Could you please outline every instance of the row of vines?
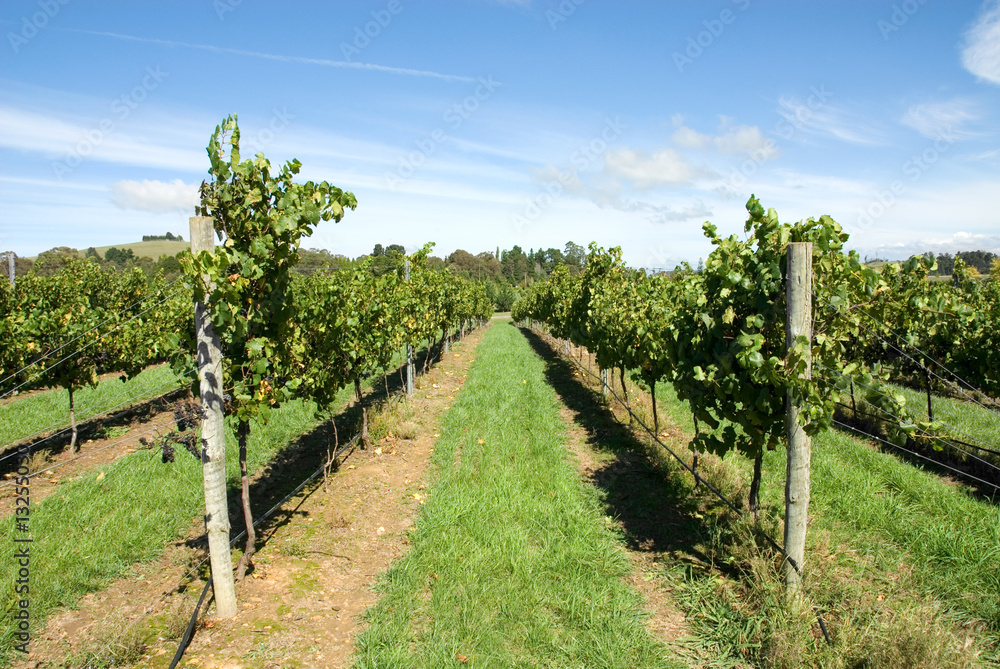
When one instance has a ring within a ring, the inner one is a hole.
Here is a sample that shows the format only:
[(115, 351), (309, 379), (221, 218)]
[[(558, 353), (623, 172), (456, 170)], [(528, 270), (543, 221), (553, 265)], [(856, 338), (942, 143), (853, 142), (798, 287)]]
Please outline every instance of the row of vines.
[[(246, 547), (235, 572), (238, 579), (249, 569), (255, 548), (254, 515), (251, 509), (247, 449), (251, 426), (265, 424), (280, 404), (298, 399), (314, 403), (317, 415), (327, 413), (343, 389), (353, 387), (362, 410), (362, 442), (367, 445), (367, 417), (361, 383), (365, 378), (388, 372), (405, 346), (411, 351), (426, 341), (429, 356), (438, 341), (446, 348), (452, 334), (483, 324), (494, 312), (483, 285), (427, 266), (431, 243), (412, 255), (357, 263), (348, 268), (298, 272), (300, 242), (322, 221), (338, 221), (358, 204), (353, 194), (325, 182), (295, 181), (301, 165), (294, 159), (275, 171), (263, 154), (244, 160), (239, 153), (239, 128), (233, 115), (216, 128), (207, 147), (211, 179), (202, 183), (198, 217), (192, 219), (192, 251), (181, 255), (182, 277), (168, 284), (161, 276), (147, 278), (139, 269), (111, 270), (82, 259), (70, 261), (53, 276), (26, 275), (14, 285), (0, 282), (0, 399), (28, 390), (60, 387), (68, 390), (73, 450), (79, 449), (73, 415), (74, 391), (97, 384), (102, 375), (117, 374), (125, 381), (152, 364), (167, 362), (201, 400), (201, 452), (205, 481), (206, 515), (216, 599), (223, 617), (234, 612), (222, 429), (232, 430), (238, 442)], [(214, 376), (212, 391), (206, 395), (206, 374)], [(208, 354), (206, 334), (220, 355)]]
[[(698, 430), (690, 448), (722, 455), (735, 449), (756, 462), (749, 506), (755, 510), (763, 449), (775, 449), (784, 437), (787, 400), (800, 405), (799, 419), (807, 433), (815, 434), (832, 426), (836, 410), (857, 397), (891, 419), (885, 423), (886, 438), (894, 443), (927, 442), (933, 450), (943, 426), (916, 413), (890, 382), (914, 376), (915, 366), (925, 370), (937, 364), (962, 376), (962, 380), (994, 395), (1000, 388), (1000, 282), (976, 282), (959, 262), (953, 284), (926, 280), (934, 261), (919, 257), (877, 270), (862, 263), (855, 251), (844, 251), (848, 235), (828, 216), (787, 225), (751, 196), (744, 237), (719, 237), (716, 227), (707, 222), (703, 229), (715, 248), (699, 274), (687, 268), (670, 275), (651, 276), (625, 266), (618, 247), (606, 251), (592, 244), (585, 272), (577, 277), (557, 269), (546, 283), (534, 285), (513, 312), (514, 319), (543, 322), (551, 334), (591, 350), (602, 369), (618, 369), (623, 381), (627, 373), (653, 394), (658, 380), (672, 384), (678, 396), (689, 403)], [(813, 338), (786, 346), (786, 250), (789, 242), (813, 242)], [(803, 378), (806, 351), (811, 354), (812, 378)], [(952, 378), (938, 371), (934, 378), (941, 385), (956, 385)]]

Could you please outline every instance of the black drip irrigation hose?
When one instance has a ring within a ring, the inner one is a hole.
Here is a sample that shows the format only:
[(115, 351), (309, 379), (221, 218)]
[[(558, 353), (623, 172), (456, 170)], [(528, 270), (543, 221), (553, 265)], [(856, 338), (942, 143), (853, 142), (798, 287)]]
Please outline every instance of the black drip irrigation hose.
[[(302, 482), (290, 493), (254, 522), (254, 528), (268, 518), (290, 499), (304, 488), (311, 481), (319, 476), (328, 466), (348, 449), (352, 447), (361, 436), (360, 432), (350, 440), (342, 447), (315, 472)], [(191, 640), (195, 623), (205, 596), (213, 581), (211, 575), (203, 589), (202, 594), (195, 609), (192, 613), (187, 629), (169, 669), (174, 669), (186, 650)], [(406, 397), (406, 391), (402, 389), (387, 398), (386, 402), (391, 405)], [(247, 534), (245, 529), (236, 537), (232, 539), (229, 546), (233, 546)], [(197, 569), (209, 559), (205, 558), (194, 568)], [(471, 328), (467, 334), (471, 334), (476, 328)], [(92, 666), (88, 664), (86, 669)], [(418, 373), (417, 377), (423, 375)], [(131, 624), (136, 623), (138, 619)], [(193, 573), (193, 569), (189, 574)]]
[(197, 604), (190, 618), (184, 635), (175, 654), (168, 669), (175, 669), (182, 658), (191, 640), (196, 622), (203, 602), (213, 582), (211, 576), (206, 583), (200, 596)]
[[(744, 513), (729, 500), (716, 488), (703, 478), (689, 465), (660, 439), (632, 410), (609, 385), (608, 391), (652, 438), (660, 446), (678, 461), (688, 472), (692, 474), (697, 482), (704, 485), (739, 517), (743, 517)], [(774, 549), (778, 551), (799, 576), (803, 575), (796, 561), (769, 535), (761, 530), (760, 534)], [(824, 621), (817, 607), (814, 604), (813, 609), (824, 637), (828, 645), (832, 645), (832, 640), (828, 632)], [(602, 379), (571, 357), (573, 363), (603, 384)], [(812, 598), (803, 583), (802, 590), (806, 596)]]
[[(1000, 471), (1000, 468), (995, 463), (958, 448), (955, 444), (960, 444), (977, 450), (1000, 455), (1000, 451), (982, 447), (971, 444), (955, 439), (949, 439), (924, 431), (926, 436), (954, 449), (956, 451), (967, 455), (978, 462), (993, 470)], [(846, 410), (849, 409), (855, 414), (870, 419), (885, 422), (889, 422), (883, 418), (873, 414), (855, 411), (852, 407), (841, 402), (836, 402), (836, 405)], [(861, 433), (877, 439), (876, 436), (859, 429), (851, 428)], [(971, 475), (961, 474), (968, 477), (977, 478)], [(961, 473), (960, 470), (951, 469), (957, 473)], [(943, 466), (948, 466), (943, 463), (939, 463)], [(940, 462), (936, 460), (931, 460), (934, 462)], [(975, 480), (983, 481), (980, 478)]]

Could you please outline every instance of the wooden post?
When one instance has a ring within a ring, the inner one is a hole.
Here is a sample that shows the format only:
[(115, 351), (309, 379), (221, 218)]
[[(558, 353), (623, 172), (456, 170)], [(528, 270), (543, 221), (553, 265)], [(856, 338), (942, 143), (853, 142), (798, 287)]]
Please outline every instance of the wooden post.
[(8, 276), (11, 286), (15, 286), (15, 254), (11, 251), (6, 252), (7, 260), (7, 264)]
[(609, 394), (609, 369), (602, 369), (601, 372), (602, 390), (602, 394), (606, 399)]
[[(414, 377), (413, 346), (411, 342), (407, 342), (406, 382), (406, 391), (408, 396), (413, 396), (414, 392)], [(406, 259), (404, 263), (405, 279), (406, 283), (410, 281), (410, 260)]]
[[(789, 390), (786, 417), (787, 455), (785, 497), (786, 506), (784, 539), (785, 549), (788, 556), (784, 565), (785, 584), (790, 600), (794, 601), (801, 588), (810, 493), (810, 474), (811, 440), (798, 421), (799, 410)], [(787, 253), (786, 313), (786, 344), (789, 350), (794, 347), (797, 339), (803, 337), (812, 342), (812, 242), (789, 243)], [(811, 355), (807, 352), (805, 369), (801, 374), (801, 378), (811, 379)]]
[(925, 374), (926, 387), (928, 419), (933, 422), (934, 418), (932, 402), (932, 382), (929, 367), (923, 366), (923, 370)]
[[(230, 618), (238, 614), (230, 544), (230, 527), (227, 498), (224, 427), (224, 408), (222, 384), (222, 357), (220, 341), (212, 323), (207, 304), (195, 303), (195, 323), (197, 339), (197, 357), (201, 404), (204, 414), (201, 422), (203, 477), (206, 509), (205, 520), (209, 546), (211, 570), (217, 614), (220, 618)], [(211, 217), (190, 217), (191, 252), (214, 251), (214, 227)]]

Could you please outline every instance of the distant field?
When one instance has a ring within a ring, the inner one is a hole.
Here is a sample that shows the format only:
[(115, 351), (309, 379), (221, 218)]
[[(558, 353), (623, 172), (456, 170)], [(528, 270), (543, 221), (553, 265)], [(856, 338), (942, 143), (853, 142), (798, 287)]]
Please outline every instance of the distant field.
[[(188, 241), (172, 241), (163, 240), (159, 241), (138, 242), (125, 244), (116, 244), (107, 246), (95, 247), (95, 251), (103, 257), (106, 251), (113, 247), (124, 250), (131, 249), (138, 257), (148, 257), (155, 260), (164, 254), (172, 256), (183, 250), (188, 249), (190, 245)], [(80, 249), (82, 253), (87, 249)]]
[[(172, 256), (181, 251), (189, 248), (189, 241), (172, 241), (162, 240), (156, 241), (140, 242), (108, 245), (106, 246), (94, 247), (96, 252), (103, 258), (106, 251), (113, 247), (124, 250), (131, 249), (138, 257), (148, 257), (156, 261), (162, 255), (166, 254)], [(86, 247), (78, 249), (82, 257), (86, 251)], [(34, 260), (35, 256), (28, 259)]]

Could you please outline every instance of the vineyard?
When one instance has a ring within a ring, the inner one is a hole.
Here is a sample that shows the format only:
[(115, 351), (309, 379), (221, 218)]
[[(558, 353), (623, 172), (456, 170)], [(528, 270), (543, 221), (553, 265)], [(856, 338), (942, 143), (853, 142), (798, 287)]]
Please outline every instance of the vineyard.
[[(210, 168), (176, 280), (70, 258), (59, 271), (0, 283), (1, 495), (12, 503), (1, 538), (24, 559), (3, 566), (0, 658), (37, 666), (180, 666), (189, 644), (204, 666), (220, 666), (225, 652), (251, 666), (561, 666), (993, 666), (1000, 661), (1000, 520), (996, 505), (1000, 488), (1000, 280), (979, 281), (957, 257), (951, 281), (929, 281), (936, 262), (925, 256), (873, 269), (844, 247), (849, 237), (828, 215), (789, 225), (751, 196), (743, 239), (703, 227), (714, 248), (701, 270), (652, 275), (626, 266), (620, 249), (592, 246), (580, 272), (563, 264), (524, 291), (507, 322), (497, 322), (485, 284), (429, 266), (431, 247), (335, 267), (299, 267), (300, 244), (323, 222), (339, 222), (359, 204), (353, 194), (327, 182), (297, 181), (298, 160), (275, 169), (262, 154), (243, 160), (235, 116), (218, 125), (208, 145)], [(57, 637), (65, 618), (129, 587), (135, 572), (151, 583), (159, 567), (170, 579), (130, 598), (141, 607), (87, 647)], [(310, 642), (330, 613), (327, 593), (368, 591), (378, 589), (349, 622), (330, 623), (347, 642), (339, 651)], [(266, 590), (268, 573), (291, 573), (281, 595)], [(70, 653), (24, 658), (29, 642)], [(275, 623), (246, 617), (271, 606)], [(183, 609), (167, 616), (164, 602), (176, 595)], [(342, 569), (353, 590), (326, 577)], [(371, 535), (362, 542), (348, 536), (357, 526)]]

